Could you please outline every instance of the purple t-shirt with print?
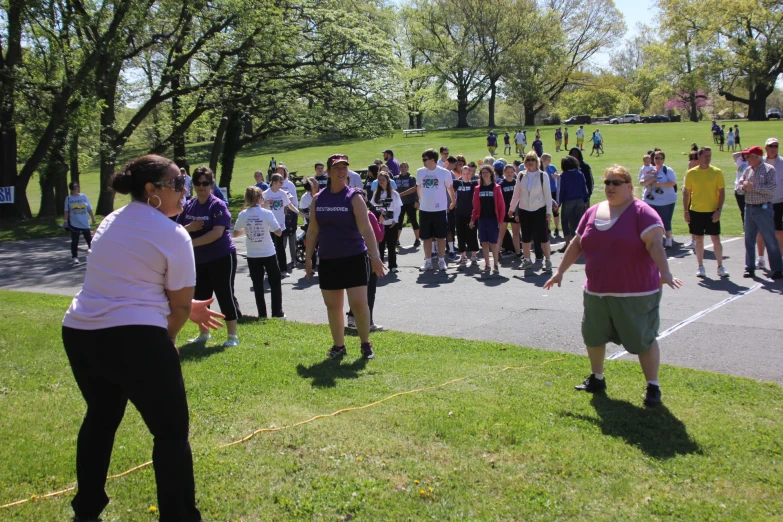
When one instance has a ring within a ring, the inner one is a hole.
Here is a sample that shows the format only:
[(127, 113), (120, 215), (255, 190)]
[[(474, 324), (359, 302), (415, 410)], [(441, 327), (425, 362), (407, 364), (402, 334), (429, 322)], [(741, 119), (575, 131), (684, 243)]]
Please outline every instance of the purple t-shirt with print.
[(177, 217), (177, 222), (184, 226), (194, 221), (203, 221), (204, 225), (201, 230), (190, 233), (191, 239), (195, 239), (204, 235), (217, 226), (224, 226), (225, 230), (221, 237), (209, 244), (194, 247), (195, 264), (200, 264), (212, 261), (228, 255), (236, 249), (230, 236), (231, 216), (225, 202), (211, 194), (205, 204), (200, 204), (198, 198), (195, 197), (185, 203), (182, 213)]
[(318, 256), (323, 259), (332, 259), (353, 256), (366, 252), (367, 248), (363, 237), (358, 228), (353, 210), (352, 197), (361, 197), (362, 190), (350, 187), (346, 187), (334, 194), (328, 187), (321, 190), (316, 197), (315, 212), (319, 230)]

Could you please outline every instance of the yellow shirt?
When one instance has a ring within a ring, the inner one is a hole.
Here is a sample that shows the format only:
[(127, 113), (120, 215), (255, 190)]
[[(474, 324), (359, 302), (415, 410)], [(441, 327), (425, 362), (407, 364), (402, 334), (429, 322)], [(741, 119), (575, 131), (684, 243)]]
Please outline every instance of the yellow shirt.
[(691, 194), (691, 201), (689, 210), (697, 212), (714, 212), (718, 206), (718, 191), (725, 188), (725, 180), (721, 169), (711, 166), (707, 169), (701, 169), (697, 166), (687, 171), (684, 184), (685, 188), (689, 190)]

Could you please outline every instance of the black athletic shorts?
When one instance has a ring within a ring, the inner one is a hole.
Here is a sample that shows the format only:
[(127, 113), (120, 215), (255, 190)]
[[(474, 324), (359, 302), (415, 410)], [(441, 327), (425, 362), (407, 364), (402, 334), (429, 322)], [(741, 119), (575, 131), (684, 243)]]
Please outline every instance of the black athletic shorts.
[(456, 238), (456, 208), (449, 211), (447, 215), (447, 232), (451, 234), (453, 239)]
[(774, 217), (774, 225), (776, 231), (783, 231), (783, 201), (778, 203), (773, 203)]
[(706, 236), (704, 235), (715, 236), (720, 235), (721, 232), (720, 221), (713, 223), (712, 218), (713, 212), (702, 212), (690, 211), (690, 221), (689, 228), (690, 234), (697, 236)]
[(318, 272), (320, 289), (325, 290), (339, 290), (362, 286), (367, 286), (371, 269), (370, 260), (366, 252), (358, 255), (329, 259), (320, 258)]
[(447, 211), (441, 211), (430, 212), (422, 211), (419, 212), (420, 226), (420, 239), (424, 240), (429, 239), (446, 239), (448, 227), (447, 218)]

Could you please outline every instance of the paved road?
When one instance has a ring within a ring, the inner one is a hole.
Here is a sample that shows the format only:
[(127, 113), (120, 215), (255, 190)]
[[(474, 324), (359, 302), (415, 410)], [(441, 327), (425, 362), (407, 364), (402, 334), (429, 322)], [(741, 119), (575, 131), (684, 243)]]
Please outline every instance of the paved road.
[[(564, 278), (563, 287), (547, 292), (542, 289), (546, 275), (523, 276), (521, 271), (512, 269), (517, 261), (502, 264), (500, 276), (481, 276), (477, 270), (463, 274), (451, 266), (446, 273), (420, 273), (417, 268), (422, 262), (422, 252), (404, 247), (399, 258), (400, 274), (386, 276), (379, 283), (376, 306), (376, 321), (389, 329), (417, 333), (501, 342), (579, 354), (584, 353), (580, 332), (582, 305), (583, 265), (575, 265)], [(685, 281), (685, 286), (677, 291), (665, 289), (661, 310), (661, 333), (689, 318), (698, 317), (661, 340), (663, 363), (783, 383), (783, 297), (783, 283), (761, 278), (755, 281), (741, 278), (744, 254), (742, 237), (724, 240), (724, 261), (732, 276), (727, 280), (717, 279), (714, 256), (709, 251), (706, 263), (709, 278), (702, 280), (695, 277), (696, 263), (691, 251), (677, 250), (669, 253), (673, 273)], [(85, 265), (71, 266), (68, 237), (0, 244), (0, 265), (4, 268), (0, 288), (70, 295), (78, 291), (83, 280)], [(316, 281), (305, 281), (302, 270), (297, 270), (283, 282), (284, 309), (290, 320), (326, 324), (326, 315)], [(255, 303), (246, 264), (241, 256), (236, 283), (237, 298), (246, 314), (255, 315)], [(412, 232), (405, 229), (402, 245), (412, 245)], [(704, 315), (698, 315), (731, 297), (735, 299)], [(238, 251), (244, 255), (244, 240), (239, 240)], [(562, 255), (556, 253), (552, 260), (556, 266)], [(621, 348), (609, 345), (608, 355)], [(383, 345), (376, 347), (383, 354)]]

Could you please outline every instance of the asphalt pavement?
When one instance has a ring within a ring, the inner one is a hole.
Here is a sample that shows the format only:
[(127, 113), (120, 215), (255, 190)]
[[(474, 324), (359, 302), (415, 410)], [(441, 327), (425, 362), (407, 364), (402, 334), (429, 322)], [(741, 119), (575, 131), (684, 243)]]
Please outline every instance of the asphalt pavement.
[[(542, 288), (548, 276), (539, 271), (523, 273), (516, 258), (501, 261), (500, 275), (482, 275), (479, 269), (459, 270), (452, 262), (445, 272), (419, 272), (424, 257), (421, 249), (413, 249), (413, 231), (405, 228), (402, 238), (403, 247), (398, 255), (399, 274), (390, 274), (379, 280), (374, 320), (388, 329), (423, 334), (507, 343), (555, 351), (584, 354), (580, 331), (584, 269), (582, 264), (575, 264), (564, 277), (562, 287), (546, 291)], [(705, 261), (707, 279), (696, 278), (696, 258), (691, 250), (674, 249), (669, 251), (671, 271), (686, 284), (679, 290), (665, 289), (661, 307), (662, 363), (783, 383), (783, 281), (772, 282), (765, 271), (758, 271), (756, 280), (744, 279), (744, 239), (724, 238), (724, 263), (732, 276), (727, 279), (717, 278), (715, 257), (709, 249)], [(3, 268), (0, 289), (72, 295), (79, 290), (84, 279), (86, 247), (82, 241), (80, 252), (82, 264), (73, 266), (69, 252), (70, 239), (63, 237), (0, 244), (0, 264)], [(290, 321), (326, 324), (327, 318), (316, 279), (306, 280), (302, 269), (296, 269), (283, 283), (283, 308)], [(254, 295), (244, 256), (244, 238), (236, 242), (240, 258), (236, 281), (236, 294), (245, 315), (256, 315)], [(631, 355), (621, 355), (621, 347), (608, 345), (607, 355), (616, 354), (625, 359), (636, 359)], [(556, 268), (563, 255), (555, 253), (552, 260)], [(376, 343), (376, 352), (382, 357), (383, 343)]]

